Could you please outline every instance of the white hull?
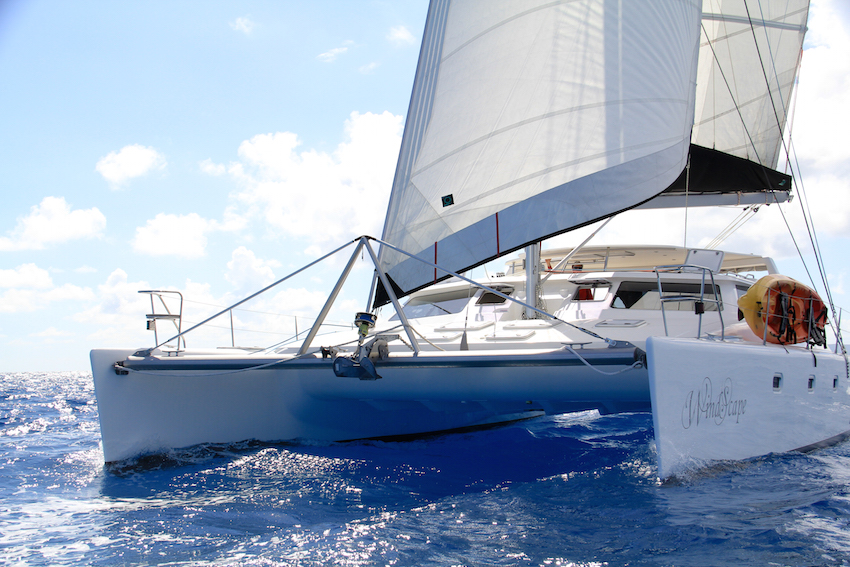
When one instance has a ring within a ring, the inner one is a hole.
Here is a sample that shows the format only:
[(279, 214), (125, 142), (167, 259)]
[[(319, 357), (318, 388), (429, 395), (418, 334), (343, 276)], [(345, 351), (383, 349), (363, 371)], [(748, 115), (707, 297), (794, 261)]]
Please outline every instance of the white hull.
[(586, 358), (604, 372), (629, 369), (615, 376), (602, 376), (566, 350), (534, 354), (506, 353), (424, 353), (419, 356), (397, 356), (377, 364), (380, 380), (362, 380), (335, 376), (330, 359), (308, 358), (258, 370), (234, 371), (234, 365), (259, 365), (275, 359), (190, 356), (136, 359), (138, 369), (119, 376), (113, 366), (133, 353), (127, 350), (93, 350), (91, 356), (99, 410), (105, 462), (117, 461), (144, 454), (209, 442), (226, 443), (252, 439), (267, 441), (302, 439), (335, 441), (421, 434), (516, 420), (551, 413), (598, 409), (602, 412), (649, 410), (649, 387), (645, 368), (628, 369), (634, 362), (634, 348), (624, 349), (586, 349)]
[[(158, 348), (136, 354), (131, 350), (93, 350), (91, 356), (106, 463), (203, 443), (304, 440), (339, 441), (419, 435), (502, 423), (538, 416), (596, 409), (603, 413), (652, 411), (661, 479), (714, 460), (734, 460), (805, 448), (840, 440), (850, 429), (850, 386), (844, 357), (821, 349), (766, 344), (737, 322), (737, 305), (732, 299), (752, 281), (729, 272), (714, 274), (712, 281), (724, 301), (712, 303), (715, 291), (706, 292), (704, 317), (693, 314), (703, 271), (661, 272), (668, 308), (662, 311), (656, 273), (638, 270), (640, 263), (655, 261), (670, 248), (617, 254), (634, 264), (624, 271), (552, 274), (542, 296), (561, 318), (524, 319), (518, 305), (495, 301), (492, 294), (470, 289), (467, 281), (448, 282), (411, 298), (412, 324), (423, 338), (417, 355), (400, 336), (399, 324), (391, 318), (364, 338), (361, 353), (350, 331), (321, 337), (330, 347), (287, 346), (260, 352), (241, 348), (197, 350)], [(522, 289), (523, 278), (516, 274), (497, 279), (502, 290)], [(760, 264), (759, 257), (732, 257), (730, 270)], [(588, 335), (587, 330), (605, 333), (607, 340)], [(773, 381), (778, 374), (783, 376), (775, 391)]]
[[(501, 352), (432, 353), (394, 357), (377, 364), (379, 380), (338, 377), (333, 373), (331, 360), (315, 357), (298, 360), (229, 356), (132, 357), (130, 350), (94, 350), (91, 354), (106, 463), (203, 443), (229, 443), (252, 439), (264, 441), (307, 440), (339, 441), (423, 434), (512, 421), (543, 415), (597, 409), (602, 413), (652, 410), (660, 479), (712, 461), (745, 459), (772, 453), (809, 449), (842, 440), (850, 431), (850, 391), (843, 357), (822, 350), (651, 336), (647, 342), (647, 368), (633, 368), (634, 348), (578, 350), (596, 371), (566, 350), (533, 353)], [(130, 373), (117, 374), (113, 364), (126, 360)], [(276, 360), (283, 360), (276, 368), (249, 369)], [(779, 387), (774, 389), (774, 378), (781, 375)], [(596, 370), (622, 373), (603, 375)]]
[[(646, 344), (660, 477), (665, 478), (711, 461), (744, 459), (774, 453), (809, 449), (843, 440), (850, 431), (850, 393), (845, 358), (825, 350), (771, 345), (724, 343), (704, 340), (651, 337)], [(773, 387), (775, 376), (779, 387)]]

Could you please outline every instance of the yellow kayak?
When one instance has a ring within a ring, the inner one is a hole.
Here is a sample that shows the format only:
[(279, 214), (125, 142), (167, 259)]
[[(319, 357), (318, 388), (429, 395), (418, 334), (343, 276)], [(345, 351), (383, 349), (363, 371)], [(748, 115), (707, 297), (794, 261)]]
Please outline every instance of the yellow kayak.
[(809, 341), (817, 345), (825, 345), (825, 335), (824, 328), (827, 318), (827, 309), (815, 290), (787, 276), (775, 274), (761, 277), (738, 301), (738, 306), (750, 328), (757, 336), (775, 344), (792, 344)]

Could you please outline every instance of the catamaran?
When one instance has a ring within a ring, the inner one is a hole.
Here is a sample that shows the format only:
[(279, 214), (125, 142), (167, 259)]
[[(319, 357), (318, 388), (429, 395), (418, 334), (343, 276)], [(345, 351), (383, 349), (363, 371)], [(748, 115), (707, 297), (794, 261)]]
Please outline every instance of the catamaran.
[[(187, 349), (185, 335), (284, 281), (288, 276), (189, 329), (182, 330), (182, 310), (151, 310), (148, 322), (172, 321), (179, 332), (149, 348), (93, 349), (91, 357), (106, 462), (210, 442), (393, 438), (480, 427), (569, 411), (652, 412), (659, 477), (666, 478), (705, 463), (822, 446), (845, 439), (850, 431), (850, 374), (834, 307), (811, 288), (779, 275), (772, 260), (762, 256), (674, 246), (592, 246), (586, 241), (572, 248), (544, 249), (539, 242), (632, 209), (781, 203), (790, 200), (793, 176), (777, 171), (806, 25), (808, 1), (657, 0), (652, 5), (602, 1), (432, 0), (429, 11), (382, 238), (360, 237), (319, 260), (352, 246), (350, 259), (303, 342), (263, 349)], [(365, 311), (354, 314), (354, 330), (318, 335), (358, 256), (371, 259), (375, 273)], [(465, 276), (470, 269), (520, 251), (500, 274), (477, 280)], [(153, 300), (171, 292), (147, 290)], [(834, 347), (827, 348), (827, 332), (834, 334)]]

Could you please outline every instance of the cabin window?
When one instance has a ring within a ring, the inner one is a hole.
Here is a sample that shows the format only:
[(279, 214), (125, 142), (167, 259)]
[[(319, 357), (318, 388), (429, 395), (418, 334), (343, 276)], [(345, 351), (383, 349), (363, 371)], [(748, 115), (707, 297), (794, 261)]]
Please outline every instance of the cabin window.
[(773, 392), (777, 392), (781, 391), (783, 375), (780, 373), (776, 373), (773, 377)]
[[(737, 300), (745, 295), (748, 291), (750, 287), (740, 285), (736, 285)], [(738, 321), (742, 321), (745, 318), (742, 310), (738, 308), (737, 313), (738, 317)]]
[(573, 301), (600, 301), (606, 298), (610, 289), (610, 285), (606, 284), (602, 285), (598, 284), (593, 284), (591, 285), (580, 285), (574, 295)]
[(815, 376), (809, 376), (808, 381), (808, 391), (811, 392), (814, 390), (815, 382)]
[[(656, 282), (636, 282), (624, 281), (619, 285), (611, 307), (623, 309), (648, 310), (661, 310), (661, 303)], [(662, 284), (664, 297), (685, 296), (694, 298), (693, 300), (683, 301), (667, 302), (664, 307), (665, 311), (694, 311), (694, 301), (700, 298), (700, 284), (696, 283), (666, 282)], [(716, 292), (712, 285), (706, 283), (704, 295), (706, 300), (720, 299), (719, 288)], [(717, 304), (706, 301), (705, 306), (705, 311), (717, 311)]]
[[(465, 308), (470, 298), (475, 292), (469, 289), (456, 290), (412, 297), (402, 308), (407, 318), (420, 318), (459, 313)], [(389, 320), (398, 320), (398, 315), (394, 314)]]
[[(489, 291), (484, 291), (476, 302), (476, 305), (499, 305), (503, 304), (508, 300), (507, 299)], [(492, 289), (509, 296), (513, 293), (514, 289), (509, 286), (496, 286)]]
[(506, 302), (506, 299), (502, 297), (491, 292), (484, 292), (481, 296), (476, 303), (476, 305), (487, 305), (502, 304)]
[(838, 377), (839, 376), (834, 376), (833, 379), (833, 388), (834, 390), (837, 389), (839, 380)]

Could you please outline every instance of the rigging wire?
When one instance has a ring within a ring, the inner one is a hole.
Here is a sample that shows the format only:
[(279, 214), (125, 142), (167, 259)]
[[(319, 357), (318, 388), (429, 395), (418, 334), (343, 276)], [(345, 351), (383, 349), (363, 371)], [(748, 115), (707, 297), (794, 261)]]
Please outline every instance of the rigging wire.
[[(310, 316), (298, 315), (294, 315), (285, 313), (254, 310), (241, 308), (231, 309), (231, 311), (267, 315), (278, 317), (306, 320), (311, 320)], [(227, 307), (223, 305), (188, 299), (184, 299), (184, 303), (190, 303), (223, 309)], [(353, 323), (339, 322), (326, 322), (322, 324), (325, 326), (333, 326), (345, 328), (354, 328)], [(206, 325), (209, 326), (223, 328), (230, 328), (229, 326), (225, 327), (213, 325)], [(190, 324), (193, 323), (185, 319), (183, 320)], [(262, 331), (254, 331), (257, 332), (264, 332)]]
[[(826, 289), (826, 295), (834, 314), (835, 309), (828, 283), (822, 263), (821, 253), (810, 223), (811, 212), (807, 207), (807, 203), (802, 203), (805, 198), (805, 193), (801, 182), (796, 183), (801, 194), (801, 205), (808, 233), (813, 246), (820, 276)], [(766, 169), (760, 158), (752, 136), (747, 126), (728, 79), (720, 62), (713, 44), (710, 40), (706, 42), (711, 50), (714, 59), (717, 63), (717, 67), (731, 97), (745, 133), (760, 165), (766, 174)], [(749, 9), (745, 0), (744, 4), (758, 55), (759, 61), (768, 89), (768, 93), (780, 133), (782, 132), (781, 123), (779, 119), (763, 60), (759, 48), (752, 19), (749, 13)], [(783, 210), (774, 196), (774, 201), (776, 202), (804, 268), (813, 286), (817, 287), (797, 241), (792, 232), (790, 226)], [(791, 162), (791, 154), (782, 136), (781, 141), (789, 163)], [(838, 342), (844, 344), (837, 329), (835, 334)], [(709, 38), (705, 25), (701, 23), (702, 30), (706, 37)], [(794, 172), (794, 166), (791, 165), (792, 176)]]
[(686, 168), (685, 191), (684, 223), (684, 230), (683, 247), (687, 249), (688, 220), (688, 212), (689, 208), (688, 206), (689, 188), (691, 157), (689, 152), (687, 160)]
[[(814, 256), (818, 267), (819, 273), (824, 283), (826, 295), (833, 313), (837, 313), (833, 300), (831, 289), (829, 285), (818, 240), (812, 223), (811, 230), (809, 234), (812, 241)], [(806, 197), (805, 209), (802, 211), (807, 228), (809, 227), (809, 221), (811, 214), (810, 209), (807, 216), (808, 202)], [(799, 172), (799, 164), (797, 158), (796, 150), (792, 142), (792, 155), (797, 168)], [(805, 194), (801, 178), (798, 187), (803, 198)], [(803, 199), (801, 197), (801, 208)], [(790, 162), (791, 156), (788, 157)]]
[(751, 205), (744, 208), (735, 219), (734, 219), (710, 242), (704, 247), (708, 249), (715, 249), (724, 241), (748, 221), (758, 212), (760, 205)]
[[(780, 138), (792, 175), (796, 165), (797, 175), (797, 185), (801, 210), (812, 247), (819, 274), (831, 309), (835, 314), (835, 308), (830, 287), (823, 263), (823, 258), (804, 186), (800, 172), (799, 164), (796, 159), (796, 152), (792, 153), (789, 148), (790, 142), (790, 135), (788, 144), (782, 135), (782, 121), (779, 116), (766, 70), (748, 5), (745, 0), (744, 5), (759, 61), (765, 80), (776, 124), (780, 134)], [(761, 0), (759, 0), (758, 4), (765, 35), (765, 41), (769, 53), (774, 76), (778, 79), (778, 75), (766, 27)], [(798, 253), (813, 286), (817, 288), (798, 246)], [(781, 88), (777, 88), (783, 111), (786, 109), (783, 98)], [(802, 49), (797, 64), (798, 70), (802, 57)], [(783, 218), (788, 226), (788, 224), (783, 211)], [(791, 164), (793, 158), (795, 164)], [(787, 120), (787, 110), (785, 116)], [(840, 335), (836, 331), (836, 336)]]
[[(796, 164), (798, 193), (800, 194), (800, 202), (804, 220), (814, 252), (820, 276), (824, 284), (827, 295), (831, 302), (831, 295), (822, 262), (822, 258), (813, 224), (810, 222), (811, 214), (806, 193), (802, 181), (798, 164)], [(782, 121), (779, 116), (767, 73), (761, 53), (747, 2), (743, 2), (746, 11), (756, 50), (765, 81), (768, 88), (768, 94), (778, 130), (782, 134)], [(779, 137), (785, 153), (787, 162), (793, 175), (795, 168), (792, 162), (792, 154), (783, 136)], [(773, 68), (774, 76), (778, 76), (769, 40), (767, 36), (766, 26), (761, 26), (765, 31), (766, 42)], [(783, 109), (785, 109), (784, 101), (781, 90), (778, 88), (778, 95)], [(763, 9), (759, 0), (759, 9), (764, 23)], [(802, 52), (798, 60), (798, 66), (802, 57)], [(812, 285), (817, 287), (812, 278)], [(805, 263), (801, 253), (801, 260)]]

